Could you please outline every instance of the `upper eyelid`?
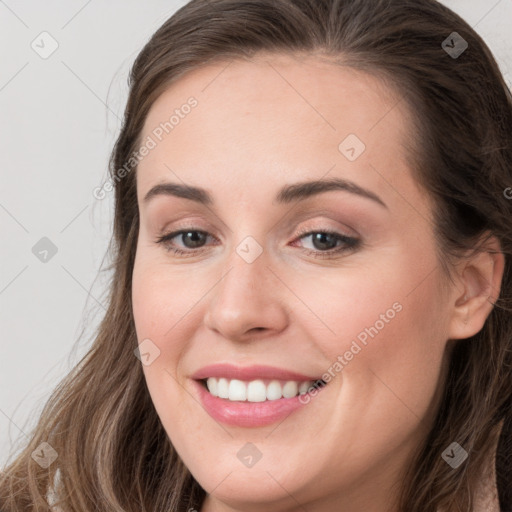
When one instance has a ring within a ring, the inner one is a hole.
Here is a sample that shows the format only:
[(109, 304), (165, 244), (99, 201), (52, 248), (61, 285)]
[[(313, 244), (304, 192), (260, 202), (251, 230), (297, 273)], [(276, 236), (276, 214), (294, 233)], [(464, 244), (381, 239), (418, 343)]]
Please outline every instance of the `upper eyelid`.
[[(291, 236), (294, 232), (307, 230), (308, 231), (335, 231), (348, 237), (360, 237), (360, 234), (352, 228), (342, 222), (331, 219), (330, 222), (335, 222), (338, 224), (342, 224), (342, 226), (331, 226), (327, 224), (330, 221), (317, 219), (315, 221), (315, 217), (304, 216), (300, 213), (297, 222), (292, 223), (294, 227), (290, 228), (289, 226), (281, 228), (277, 231), (280, 233), (286, 232)], [(175, 233), (184, 230), (191, 230), (205, 232), (218, 239), (220, 238), (212, 233), (218, 230), (208, 222), (205, 228), (198, 225), (201, 221), (188, 220), (182, 225), (180, 225), (180, 220), (176, 221), (177, 226), (172, 229), (165, 228), (161, 230), (161, 234), (168, 233)], [(297, 224), (308, 223), (314, 223), (314, 222), (319, 222), (324, 224), (318, 227), (314, 225), (307, 228), (297, 228)], [(323, 215), (326, 213), (322, 212), (318, 215)]]
[[(359, 235), (355, 233), (348, 233), (354, 230), (333, 227), (325, 226), (326, 225), (317, 227), (314, 226), (306, 228), (295, 229), (293, 232), (295, 232), (296, 236), (302, 236), (316, 232), (334, 232), (337, 234), (343, 235), (347, 237), (358, 237)], [(192, 231), (204, 233), (214, 238), (218, 238), (216, 235), (212, 234), (212, 230), (208, 228), (203, 228), (196, 225), (192, 225), (188, 226), (179, 226), (173, 229), (168, 230), (164, 229), (161, 233), (161, 236), (167, 236), (172, 235), (176, 236), (184, 233), (182, 232)]]

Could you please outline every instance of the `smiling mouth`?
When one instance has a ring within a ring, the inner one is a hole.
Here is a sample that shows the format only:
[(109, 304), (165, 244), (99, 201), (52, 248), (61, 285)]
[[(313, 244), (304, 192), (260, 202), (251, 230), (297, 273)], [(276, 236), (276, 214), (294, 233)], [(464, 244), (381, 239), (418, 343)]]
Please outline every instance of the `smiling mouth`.
[(249, 381), (244, 381), (237, 379), (211, 377), (199, 380), (205, 389), (213, 396), (231, 401), (259, 402), (272, 401), (283, 399), (292, 398), (323, 387), (328, 384), (323, 379), (304, 381), (300, 382), (291, 380), (287, 381), (272, 379), (257, 379)]

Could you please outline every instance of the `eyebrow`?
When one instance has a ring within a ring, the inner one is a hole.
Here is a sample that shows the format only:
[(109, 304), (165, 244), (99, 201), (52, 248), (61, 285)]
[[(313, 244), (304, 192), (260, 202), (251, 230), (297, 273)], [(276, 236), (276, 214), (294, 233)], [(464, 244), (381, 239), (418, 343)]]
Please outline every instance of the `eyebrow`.
[[(293, 184), (287, 184), (280, 189), (276, 197), (277, 204), (288, 204), (296, 201), (303, 200), (322, 193), (335, 190), (342, 190), (371, 200), (385, 208), (388, 208), (381, 198), (373, 192), (362, 187), (348, 180), (337, 178), (326, 179), (300, 182)], [(146, 203), (153, 198), (157, 196), (172, 196), (191, 200), (206, 205), (213, 205), (214, 201), (212, 196), (207, 190), (194, 186), (167, 182), (156, 185), (150, 189), (144, 197), (143, 202)]]

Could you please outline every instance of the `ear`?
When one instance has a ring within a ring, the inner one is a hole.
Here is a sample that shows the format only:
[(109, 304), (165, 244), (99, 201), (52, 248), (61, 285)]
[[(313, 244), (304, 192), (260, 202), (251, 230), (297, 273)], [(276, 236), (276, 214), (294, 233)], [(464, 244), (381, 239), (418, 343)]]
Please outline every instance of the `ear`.
[(500, 292), (505, 263), (505, 259), (498, 240), (494, 235), (486, 242), (482, 251), (468, 257), (464, 257), (457, 267), (457, 285), (454, 289), (453, 300), (453, 308), (448, 336), (452, 339), (462, 339), (471, 337), (482, 329), (487, 318), (492, 310)]

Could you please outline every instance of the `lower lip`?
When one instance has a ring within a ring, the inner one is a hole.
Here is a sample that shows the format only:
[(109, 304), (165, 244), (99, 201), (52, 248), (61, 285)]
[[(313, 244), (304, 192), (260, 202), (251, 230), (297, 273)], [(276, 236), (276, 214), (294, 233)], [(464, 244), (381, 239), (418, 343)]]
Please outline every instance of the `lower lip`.
[[(226, 424), (244, 427), (257, 427), (271, 424), (276, 422), (285, 418), (293, 412), (306, 405), (317, 396), (310, 395), (304, 403), (298, 399), (303, 395), (298, 395), (292, 398), (283, 398), (275, 400), (260, 402), (236, 401), (232, 401), (214, 396), (208, 392), (201, 382), (194, 380), (192, 381), (197, 389), (201, 402), (208, 414), (215, 420)], [(316, 392), (320, 393), (323, 388), (319, 387)]]

